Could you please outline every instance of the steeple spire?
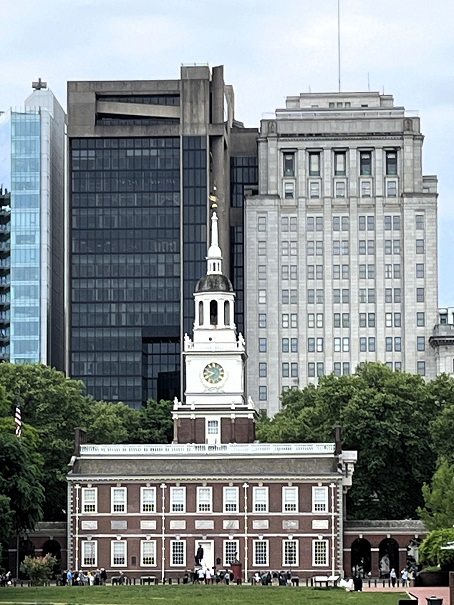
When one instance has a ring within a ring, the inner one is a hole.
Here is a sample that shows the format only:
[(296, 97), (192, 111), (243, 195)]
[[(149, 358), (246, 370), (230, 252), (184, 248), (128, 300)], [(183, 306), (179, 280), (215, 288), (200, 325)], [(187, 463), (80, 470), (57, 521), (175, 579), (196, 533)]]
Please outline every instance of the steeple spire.
[(218, 219), (216, 213), (217, 212), (213, 212), (211, 219), (211, 244), (208, 250), (207, 261), (207, 275), (214, 274), (222, 274), (222, 256), (218, 241)]

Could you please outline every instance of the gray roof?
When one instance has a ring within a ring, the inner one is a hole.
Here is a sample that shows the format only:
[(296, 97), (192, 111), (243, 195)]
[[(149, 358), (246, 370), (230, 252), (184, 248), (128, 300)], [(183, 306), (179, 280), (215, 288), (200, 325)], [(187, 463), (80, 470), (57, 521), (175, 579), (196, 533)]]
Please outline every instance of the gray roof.
[(196, 285), (195, 292), (233, 292), (233, 288), (231, 283), (229, 279), (224, 275), (220, 274), (208, 274), (200, 279)]

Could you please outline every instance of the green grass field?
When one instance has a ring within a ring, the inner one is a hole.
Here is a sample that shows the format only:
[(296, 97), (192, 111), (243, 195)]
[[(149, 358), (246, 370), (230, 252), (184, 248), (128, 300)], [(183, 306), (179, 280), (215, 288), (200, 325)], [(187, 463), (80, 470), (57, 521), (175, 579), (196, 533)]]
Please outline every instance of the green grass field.
[(177, 586), (70, 587), (0, 588), (0, 602), (5, 604), (42, 605), (158, 605), (162, 604), (189, 605), (218, 605), (223, 604), (248, 605), (397, 605), (399, 599), (407, 598), (404, 593), (368, 592), (361, 593), (347, 592), (342, 589), (320, 589), (287, 587), (218, 586), (181, 585)]

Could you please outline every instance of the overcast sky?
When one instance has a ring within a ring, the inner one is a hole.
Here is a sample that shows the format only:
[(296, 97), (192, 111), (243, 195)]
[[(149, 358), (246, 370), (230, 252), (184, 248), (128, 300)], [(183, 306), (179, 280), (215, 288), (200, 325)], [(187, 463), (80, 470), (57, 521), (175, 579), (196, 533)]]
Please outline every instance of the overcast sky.
[[(284, 106), (285, 96), (307, 92), (337, 91), (338, 83), (337, 60), (337, 0), (2, 0), (0, 4), (0, 110), (20, 105), (31, 91), (31, 81), (40, 77), (47, 82), (61, 103), (66, 108), (66, 80), (119, 79), (178, 79), (181, 63), (225, 64), (225, 81), (235, 87), (236, 117), (248, 126), (257, 126), (262, 115)], [(438, 174), (439, 180), (439, 306), (454, 305), (454, 263), (451, 257), (454, 229), (453, 178), (454, 148), (454, 2), (447, 0), (341, 0), (341, 81), (343, 90), (371, 90), (393, 94), (397, 105), (419, 112), (425, 137), (423, 164), (425, 174)]]

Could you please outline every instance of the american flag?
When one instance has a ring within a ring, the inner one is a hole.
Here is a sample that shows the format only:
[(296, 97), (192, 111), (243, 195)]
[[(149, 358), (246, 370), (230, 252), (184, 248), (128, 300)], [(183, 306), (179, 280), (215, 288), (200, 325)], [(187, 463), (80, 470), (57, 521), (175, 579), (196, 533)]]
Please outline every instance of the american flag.
[(21, 410), (19, 402), (16, 404), (15, 415), (15, 429), (16, 437), (19, 438), (21, 437), (21, 429), (22, 425), (21, 414)]

